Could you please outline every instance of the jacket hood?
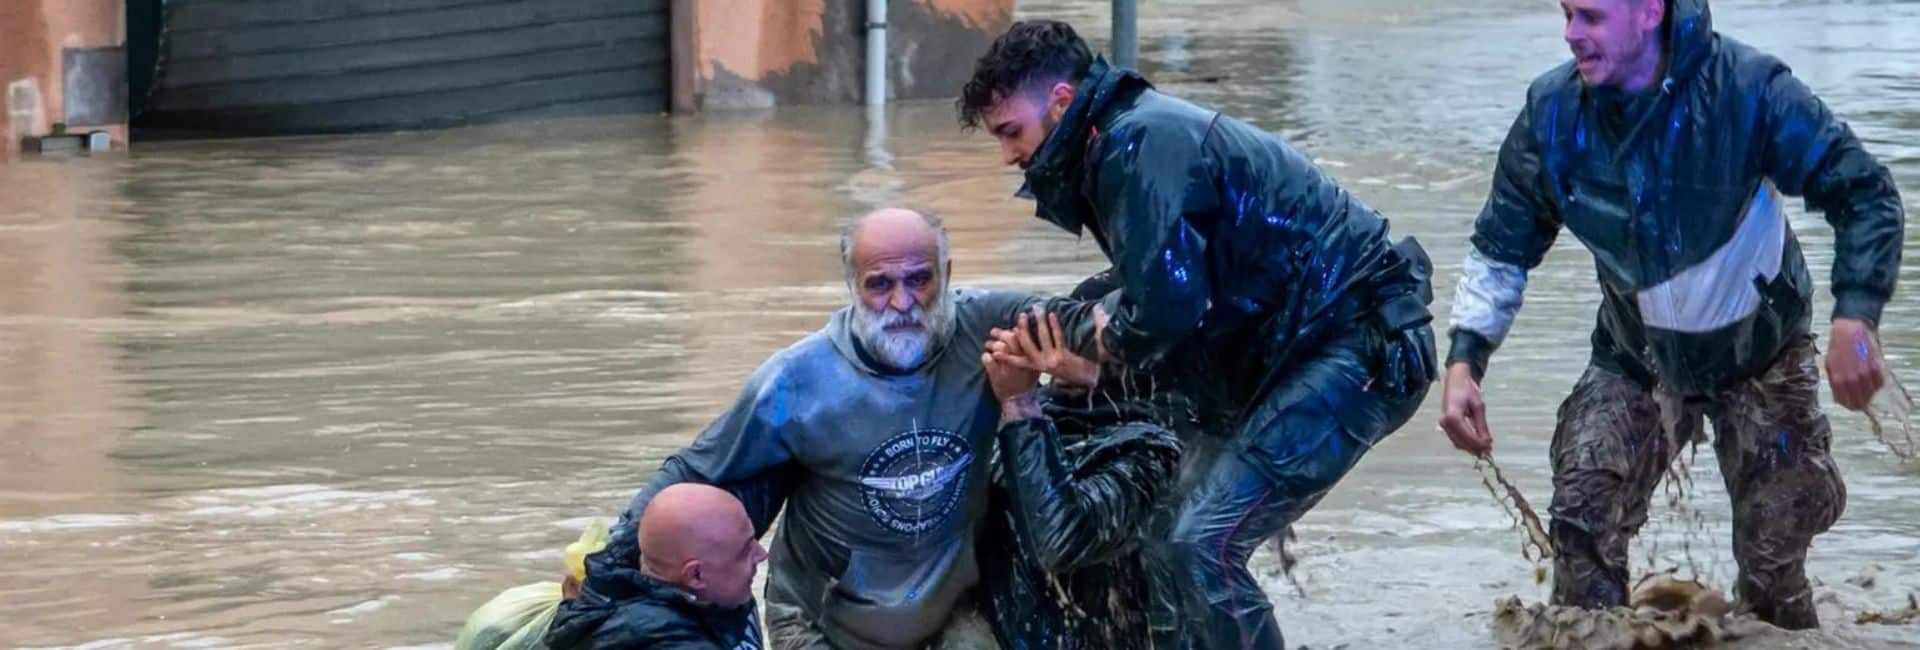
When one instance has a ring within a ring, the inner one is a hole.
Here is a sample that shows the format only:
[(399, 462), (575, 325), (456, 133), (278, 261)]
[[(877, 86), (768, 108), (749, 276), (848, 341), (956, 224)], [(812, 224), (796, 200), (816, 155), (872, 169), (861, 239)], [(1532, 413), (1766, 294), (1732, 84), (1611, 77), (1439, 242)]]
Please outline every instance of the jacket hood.
[(1667, 42), (1669, 62), (1663, 85), (1672, 85), (1680, 81), (1694, 78), (1712, 51), (1713, 29), (1707, 0), (1669, 0), (1669, 12)]
[[(752, 602), (738, 607), (722, 607), (698, 603), (690, 593), (676, 586), (645, 575), (635, 568), (622, 567), (603, 573), (589, 576), (581, 595), (570, 601), (563, 602), (544, 638), (547, 647), (566, 648), (579, 646), (603, 633), (600, 629), (619, 615), (621, 608), (655, 603), (667, 606), (685, 614), (688, 620), (704, 620), (714, 617), (733, 617), (756, 606)], [(611, 634), (644, 636), (645, 629), (610, 629)]]
[(1096, 58), (1085, 76), (1076, 85), (1076, 96), (1056, 126), (1046, 138), (1025, 173), (1025, 184), (1018, 194), (1036, 199), (1036, 216), (1078, 236), (1090, 220), (1087, 209), (1071, 181), (1080, 169), (1093, 135), (1093, 127), (1116, 99), (1153, 86), (1135, 70), (1110, 65), (1104, 58)]

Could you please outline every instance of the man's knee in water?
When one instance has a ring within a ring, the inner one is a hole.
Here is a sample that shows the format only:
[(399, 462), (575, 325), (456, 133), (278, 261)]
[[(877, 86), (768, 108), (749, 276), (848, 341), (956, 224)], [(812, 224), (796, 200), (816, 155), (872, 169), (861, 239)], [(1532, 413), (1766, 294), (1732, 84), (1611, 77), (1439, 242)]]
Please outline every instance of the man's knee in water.
[(1171, 532), (1164, 551), (1167, 558), (1179, 572), (1184, 580), (1193, 580), (1199, 577), (1198, 571), (1217, 573), (1221, 564), (1229, 532), (1201, 521), (1197, 518), (1182, 516)]
[(1599, 548), (1596, 538), (1585, 530), (1556, 519), (1549, 526), (1557, 553), (1554, 563), (1553, 600), (1556, 604), (1595, 608), (1623, 605), (1627, 603), (1626, 566), (1618, 560), (1624, 560), (1624, 547), (1620, 549), (1621, 556), (1612, 560), (1607, 559), (1608, 552)]
[(1190, 607), (1194, 605), (1216, 605), (1225, 602), (1234, 595), (1228, 586), (1231, 582), (1230, 573), (1243, 569), (1244, 557), (1236, 557), (1231, 538), (1233, 533), (1230, 522), (1209, 521), (1183, 515), (1171, 534), (1165, 550), (1168, 555), (1166, 559), (1174, 570), (1176, 581), (1169, 587), (1189, 595), (1179, 597)]
[(1271, 503), (1247, 503), (1236, 509), (1196, 507), (1196, 502), (1189, 500), (1170, 534), (1164, 553), (1178, 575), (1175, 588), (1205, 591), (1209, 602), (1216, 603), (1227, 597), (1228, 586), (1245, 577), (1236, 577), (1236, 573), (1244, 573), (1246, 563), (1256, 547), (1270, 537), (1248, 529), (1250, 519), (1257, 518)]
[(1550, 516), (1553, 522), (1561, 522), (1595, 535), (1623, 524), (1624, 513), (1628, 510), (1622, 500), (1628, 497), (1626, 481), (1611, 469), (1583, 469), (1557, 470), (1553, 477), (1554, 491), (1550, 508)]
[(1633, 477), (1638, 456), (1619, 420), (1630, 418), (1631, 414), (1607, 412), (1612, 408), (1591, 406), (1583, 409), (1562, 408), (1553, 446), (1551, 462), (1553, 492), (1550, 509), (1552, 518), (1577, 525), (1597, 535), (1606, 527), (1620, 526), (1627, 514), (1636, 510), (1627, 500), (1633, 496)]
[(1549, 532), (1558, 553), (1555, 563), (1554, 598), (1556, 603), (1586, 607), (1603, 607), (1626, 604), (1627, 553), (1625, 527), (1632, 527), (1632, 522), (1622, 522), (1628, 509), (1619, 501), (1627, 497), (1625, 483), (1618, 474), (1602, 470), (1580, 470), (1555, 473), (1555, 491), (1550, 511)]
[(1743, 608), (1766, 622), (1788, 629), (1804, 629), (1818, 626), (1818, 615), (1812, 602), (1812, 593), (1805, 572), (1805, 555), (1808, 539), (1758, 536), (1762, 539), (1737, 540), (1735, 547), (1736, 558), (1741, 569), (1735, 591)]

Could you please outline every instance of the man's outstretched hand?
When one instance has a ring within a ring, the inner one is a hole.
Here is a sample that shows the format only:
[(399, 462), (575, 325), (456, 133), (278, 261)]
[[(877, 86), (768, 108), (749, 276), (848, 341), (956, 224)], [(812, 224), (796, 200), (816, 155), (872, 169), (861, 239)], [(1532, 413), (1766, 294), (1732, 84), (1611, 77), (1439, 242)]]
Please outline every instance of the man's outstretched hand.
[(1471, 366), (1465, 363), (1455, 363), (1448, 368), (1443, 391), (1443, 415), (1440, 425), (1456, 448), (1476, 456), (1483, 456), (1491, 453), (1493, 438), (1486, 420), (1486, 410), (1478, 381), (1474, 379)]
[(1021, 314), (1012, 330), (994, 328), (986, 345), (988, 352), (996, 362), (1050, 375), (1059, 384), (1081, 390), (1093, 388), (1099, 381), (1100, 368), (1097, 363), (1079, 356), (1070, 351), (1064, 340), (1064, 329), (1057, 314), (1033, 315)]

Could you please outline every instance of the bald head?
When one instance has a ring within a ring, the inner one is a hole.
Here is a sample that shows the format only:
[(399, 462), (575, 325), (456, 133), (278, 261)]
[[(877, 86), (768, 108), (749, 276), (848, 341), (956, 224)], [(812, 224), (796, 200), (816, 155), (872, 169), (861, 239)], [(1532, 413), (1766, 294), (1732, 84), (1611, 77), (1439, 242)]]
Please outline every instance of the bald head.
[(879, 252), (919, 251), (930, 255), (938, 266), (946, 266), (949, 253), (948, 234), (943, 222), (938, 216), (905, 208), (889, 207), (875, 210), (854, 219), (842, 229), (840, 243), (843, 264), (848, 278), (852, 283), (860, 260)]
[(950, 272), (947, 233), (939, 217), (903, 208), (884, 208), (859, 217), (843, 228), (841, 244), (847, 282), (853, 301), (853, 334), (864, 350), (885, 365), (900, 371), (914, 370), (945, 342), (953, 327), (953, 301), (944, 299)]
[(703, 600), (729, 606), (742, 604), (750, 600), (754, 568), (766, 555), (755, 539), (753, 525), (742, 504), (728, 492), (708, 485), (683, 483), (661, 489), (648, 504), (640, 519), (638, 535), (643, 573), (681, 587)]

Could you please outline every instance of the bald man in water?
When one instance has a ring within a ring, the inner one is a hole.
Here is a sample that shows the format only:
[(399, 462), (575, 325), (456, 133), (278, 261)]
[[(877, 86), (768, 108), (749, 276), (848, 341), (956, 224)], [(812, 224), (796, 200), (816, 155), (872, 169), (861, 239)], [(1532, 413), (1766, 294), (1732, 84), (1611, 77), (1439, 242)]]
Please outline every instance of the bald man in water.
[(552, 625), (545, 645), (556, 650), (758, 650), (764, 647), (751, 589), (756, 566), (768, 556), (755, 537), (754, 526), (741, 502), (723, 489), (695, 483), (681, 483), (661, 490), (640, 520), (637, 534), (641, 561), (636, 569), (623, 570), (598, 582), (598, 587), (566, 602)]
[[(831, 317), (825, 327), (772, 356), (751, 377), (735, 404), (686, 448), (669, 457), (628, 509), (606, 550), (589, 557), (582, 599), (618, 587), (618, 575), (645, 562), (634, 557), (631, 522), (650, 518), (666, 490), (688, 482), (719, 486), (741, 499), (758, 535), (785, 509), (785, 517), (771, 550), (766, 602), (769, 638), (775, 648), (878, 649), (994, 645), (978, 616), (955, 614), (970, 609), (969, 593), (980, 579), (973, 538), (985, 511), (1000, 410), (979, 360), (990, 331), (1043, 302), (1025, 294), (949, 289), (948, 235), (938, 218), (906, 209), (882, 209), (857, 219), (842, 232), (841, 251), (850, 303)], [(1076, 308), (1064, 302), (1044, 306), (1071, 321), (1089, 318), (1091, 305)]]

